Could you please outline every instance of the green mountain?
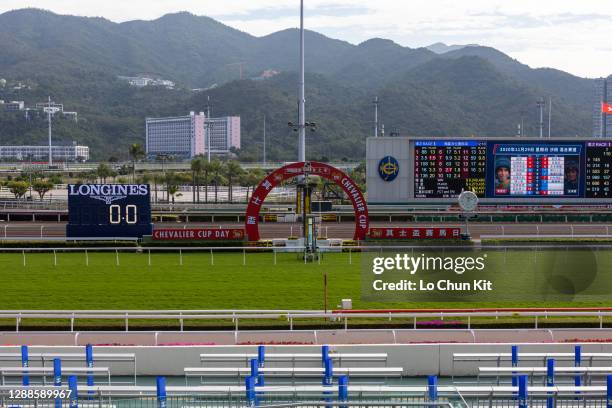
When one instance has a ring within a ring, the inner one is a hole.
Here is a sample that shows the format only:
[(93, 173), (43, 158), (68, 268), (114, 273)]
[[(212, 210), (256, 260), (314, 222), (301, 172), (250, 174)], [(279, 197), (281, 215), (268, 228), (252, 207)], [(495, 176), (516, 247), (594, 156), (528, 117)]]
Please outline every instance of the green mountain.
[[(94, 158), (125, 157), (128, 144), (144, 141), (144, 119), (148, 116), (184, 115), (190, 111), (205, 111), (210, 96), (214, 115), (241, 115), (243, 150), (238, 154), (245, 160), (261, 159), (263, 115), (268, 123), (268, 156), (270, 160), (290, 160), (295, 157), (297, 138), (286, 122), (297, 120), (297, 101), (298, 31), (292, 28), (258, 38), (208, 18), (185, 13), (170, 14), (153, 21), (134, 21), (118, 24), (104, 19), (64, 16), (37, 9), (23, 9), (0, 14), (0, 78), (8, 79), (8, 85), (0, 90), (0, 100), (25, 100), (28, 106), (44, 101), (49, 94), (67, 109), (79, 112), (79, 123), (56, 120), (55, 131), (57, 139), (90, 144)], [(533, 69), (492, 48), (473, 46), (449, 49), (440, 55), (425, 48), (411, 49), (384, 39), (372, 39), (356, 45), (306, 31), (307, 119), (317, 123), (317, 131), (308, 134), (308, 152), (311, 158), (363, 158), (366, 139), (373, 131), (373, 97), (378, 96), (381, 102), (380, 117), (387, 133), (427, 136), (515, 135), (518, 122), (525, 121), (527, 135), (536, 135), (537, 112), (535, 102), (538, 97), (551, 98), (553, 105), (553, 136), (589, 135), (593, 81), (552, 69)], [(0, 112), (0, 143), (42, 143), (46, 138), (46, 122), (39, 116)], [(151, 75), (177, 82), (176, 90), (157, 88), (132, 89), (117, 76)], [(256, 78), (266, 69), (282, 73), (269, 79)], [(204, 92), (192, 92), (192, 88), (211, 88)], [(19, 81), (27, 87), (13, 89)], [(253, 78), (239, 81), (241, 68), (244, 78)]]

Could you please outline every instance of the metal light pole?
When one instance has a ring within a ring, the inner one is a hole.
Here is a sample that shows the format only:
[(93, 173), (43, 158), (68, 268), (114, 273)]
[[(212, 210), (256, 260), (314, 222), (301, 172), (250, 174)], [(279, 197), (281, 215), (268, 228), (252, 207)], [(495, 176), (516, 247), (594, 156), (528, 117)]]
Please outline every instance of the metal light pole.
[(378, 127), (378, 110), (379, 100), (376, 96), (373, 102), (375, 108), (374, 117), (374, 137), (378, 137), (378, 132), (379, 134)]
[(545, 102), (543, 98), (541, 98), (537, 100), (537, 106), (539, 110), (540, 121), (539, 122), (539, 137), (543, 139), (543, 129), (544, 125), (543, 120), (543, 111), (545, 104)]
[(548, 137), (550, 140), (551, 136), (552, 112), (552, 99), (553, 98), (549, 97), (549, 106), (548, 129)]
[(52, 115), (51, 110), (51, 99), (49, 95), (48, 100), (48, 110), (47, 108), (48, 116), (48, 144), (49, 153), (48, 151), (49, 159), (49, 166), (53, 166), (52, 155), (52, 126), (51, 119)]
[(264, 167), (266, 164), (266, 117), (264, 114), (263, 121), (263, 161)]
[(299, 112), (298, 125), (299, 129), (298, 146), (298, 162), (306, 162), (305, 149), (305, 135), (306, 131), (305, 126), (306, 121), (305, 118), (305, 71), (304, 44), (304, 4), (303, 0), (300, 0), (300, 53), (299, 51), (300, 59), (299, 94)]
[(206, 141), (207, 155), (207, 160), (209, 164), (211, 161), (211, 151), (210, 134), (210, 130), (212, 123), (213, 122), (210, 122), (211, 111), (210, 100), (210, 95), (208, 95), (207, 98), (207, 107), (206, 105), (207, 112), (205, 122), (206, 126), (205, 127), (206, 135), (205, 139)]

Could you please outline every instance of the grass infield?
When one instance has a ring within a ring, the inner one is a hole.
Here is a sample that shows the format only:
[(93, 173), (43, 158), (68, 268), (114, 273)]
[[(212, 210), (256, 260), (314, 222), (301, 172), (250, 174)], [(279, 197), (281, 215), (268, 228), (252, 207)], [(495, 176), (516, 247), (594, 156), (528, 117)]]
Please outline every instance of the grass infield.
[[(610, 306), (609, 302), (434, 302), (421, 303), (407, 302), (365, 302), (361, 300), (361, 271), (360, 254), (336, 253), (324, 254), (320, 263), (303, 264), (297, 254), (283, 253), (276, 254), (276, 265), (273, 253), (216, 253), (211, 257), (210, 253), (183, 252), (182, 257), (177, 253), (151, 253), (150, 261), (147, 253), (119, 253), (111, 252), (89, 253), (87, 261), (84, 253), (25, 253), (25, 266), (22, 253), (0, 253), (0, 310), (60, 309), (141, 309), (323, 309), (323, 274), (327, 272), (329, 308), (335, 308), (343, 298), (352, 298), (354, 309), (405, 308), (541, 307), (553, 307)], [(528, 262), (534, 251), (513, 251), (512, 259)], [(600, 261), (612, 266), (612, 251), (601, 251), (597, 256)], [(505, 257), (510, 256), (501, 251), (490, 253), (488, 257)], [(568, 256), (567, 251), (560, 251), (564, 256)], [(526, 265), (517, 264), (516, 269)]]

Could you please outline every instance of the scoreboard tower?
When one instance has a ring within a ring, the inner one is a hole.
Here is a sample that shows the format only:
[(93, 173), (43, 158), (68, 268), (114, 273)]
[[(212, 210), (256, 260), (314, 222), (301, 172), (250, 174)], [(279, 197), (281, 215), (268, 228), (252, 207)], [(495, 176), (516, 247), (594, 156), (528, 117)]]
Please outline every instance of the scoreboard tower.
[[(454, 204), (462, 191), (474, 191), (482, 204), (612, 204), (612, 140), (600, 140), (569, 138), (547, 139), (525, 138), (369, 138), (367, 142), (367, 179), (369, 204)], [(395, 161), (399, 170), (391, 180), (379, 172), (378, 165), (381, 158)]]
[(69, 220), (66, 229), (66, 237), (71, 238), (140, 238), (144, 235), (152, 235), (150, 195), (150, 186), (145, 184), (77, 184), (68, 186), (68, 198)]

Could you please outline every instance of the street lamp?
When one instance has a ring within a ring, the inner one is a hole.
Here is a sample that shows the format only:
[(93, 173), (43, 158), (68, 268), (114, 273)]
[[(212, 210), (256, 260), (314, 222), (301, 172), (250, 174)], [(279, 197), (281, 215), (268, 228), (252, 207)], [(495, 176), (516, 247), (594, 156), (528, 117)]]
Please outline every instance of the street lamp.
[[(166, 180), (165, 165), (164, 167), (165, 161), (171, 156), (167, 154), (157, 154), (156, 159), (157, 160), (162, 162), (162, 171), (164, 179), (164, 181)], [(166, 187), (167, 195), (167, 200), (169, 200), (169, 198), (167, 189)]]
[[(312, 122), (307, 122), (303, 125), (305, 129), (308, 129), (313, 132), (316, 131), (316, 123)], [(295, 124), (292, 122), (288, 122), (288, 127), (292, 129), (294, 132), (298, 132), (300, 130), (300, 126), (299, 124)]]

